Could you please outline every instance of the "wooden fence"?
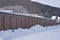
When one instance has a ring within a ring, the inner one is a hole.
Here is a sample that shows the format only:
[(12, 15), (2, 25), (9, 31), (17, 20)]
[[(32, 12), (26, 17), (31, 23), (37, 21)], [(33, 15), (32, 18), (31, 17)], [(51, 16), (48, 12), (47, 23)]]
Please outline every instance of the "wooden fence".
[(4, 30), (13, 29), (22, 28), (26, 29), (24, 28), (29, 28), (33, 26), (34, 25), (39, 24), (43, 26), (56, 25), (56, 23), (57, 25), (56, 20), (46, 19), (36, 17), (26, 16), (14, 14), (14, 17), (13, 14), (5, 13), (0, 13), (0, 30)]

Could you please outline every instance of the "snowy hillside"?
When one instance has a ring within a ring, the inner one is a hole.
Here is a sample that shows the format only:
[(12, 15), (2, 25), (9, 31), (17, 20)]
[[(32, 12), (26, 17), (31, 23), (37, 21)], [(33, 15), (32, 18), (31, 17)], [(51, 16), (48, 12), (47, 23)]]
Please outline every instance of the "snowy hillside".
[(37, 2), (48, 5), (60, 8), (60, 0), (30, 0), (36, 2)]
[(20, 29), (15, 29), (15, 31), (13, 33), (12, 30), (0, 31), (0, 40), (60, 40), (59, 36), (60, 38), (60, 25), (56, 25), (47, 27), (48, 28), (44, 27), (43, 27), (37, 24), (38, 25), (33, 26), (29, 29), (24, 29), (18, 28)]

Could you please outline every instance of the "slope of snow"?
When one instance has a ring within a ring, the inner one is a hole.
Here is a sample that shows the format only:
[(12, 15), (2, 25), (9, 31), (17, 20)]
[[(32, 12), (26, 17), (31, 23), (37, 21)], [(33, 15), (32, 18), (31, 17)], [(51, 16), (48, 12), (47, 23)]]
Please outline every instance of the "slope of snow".
[(60, 0), (32, 0), (30, 1), (37, 2), (48, 5), (60, 8)]
[[(38, 24), (34, 26), (33, 26), (29, 29), (24, 29), (18, 28), (20, 29), (15, 29), (15, 31), (13, 33), (12, 30), (0, 31), (0, 40), (56, 40), (60, 40), (59, 36), (60, 38), (60, 25), (49, 26), (46, 28), (47, 27), (43, 27)], [(54, 38), (55, 38), (56, 39), (54, 39)]]

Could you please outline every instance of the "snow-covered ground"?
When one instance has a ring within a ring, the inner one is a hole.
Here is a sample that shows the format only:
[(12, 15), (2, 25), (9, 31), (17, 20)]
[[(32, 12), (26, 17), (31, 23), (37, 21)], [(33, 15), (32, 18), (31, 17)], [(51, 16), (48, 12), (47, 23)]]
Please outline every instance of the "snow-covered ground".
[(0, 40), (60, 40), (60, 25), (49, 26), (46, 28), (47, 27), (43, 27), (38, 24), (33, 26), (29, 29), (24, 29), (18, 28), (20, 29), (15, 29), (15, 31), (13, 33), (12, 30), (0, 31)]
[[(13, 33), (12, 30), (0, 31), (0, 40), (60, 40), (60, 25), (49, 26), (46, 28), (47, 27), (43, 27), (37, 24), (38, 25), (33, 26), (29, 29), (24, 29), (18, 28), (20, 29), (15, 29), (15, 31)], [(31, 0), (34, 1), (38, 2), (49, 5), (56, 7), (59, 7), (60, 9), (60, 0)], [(5, 11), (6, 10), (2, 11), (5, 12)], [(9, 12), (11, 12), (10, 9)], [(1, 11), (1, 10), (0, 9), (0, 11)], [(8, 12), (8, 11), (7, 10), (7, 12)]]

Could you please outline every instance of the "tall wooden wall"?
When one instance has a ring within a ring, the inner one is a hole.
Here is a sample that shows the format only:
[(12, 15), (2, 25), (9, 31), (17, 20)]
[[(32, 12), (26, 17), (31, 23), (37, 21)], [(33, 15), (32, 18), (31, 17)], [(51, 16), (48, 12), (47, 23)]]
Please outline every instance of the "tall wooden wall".
[(14, 28), (14, 29), (21, 28), (25, 28), (23, 29), (28, 28), (29, 28), (34, 25), (39, 24), (43, 26), (56, 25), (56, 23), (57, 25), (56, 20), (54, 20), (48, 19), (50, 20), (41, 18), (28, 16), (18, 15), (14, 14), (13, 16), (13, 14), (5, 13), (0, 13), (0, 30), (6, 30)]

